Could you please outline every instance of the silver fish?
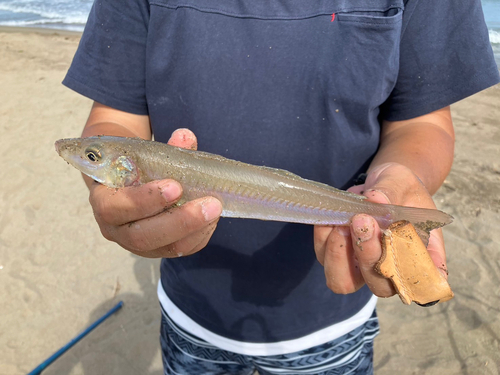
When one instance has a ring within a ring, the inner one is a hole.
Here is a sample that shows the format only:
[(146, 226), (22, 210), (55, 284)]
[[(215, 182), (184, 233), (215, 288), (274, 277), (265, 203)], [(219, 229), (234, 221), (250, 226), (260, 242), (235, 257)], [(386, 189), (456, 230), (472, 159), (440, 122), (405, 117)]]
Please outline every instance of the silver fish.
[(222, 217), (247, 218), (320, 225), (348, 225), (355, 214), (363, 213), (371, 215), (383, 229), (396, 221), (407, 220), (415, 226), (425, 243), (431, 230), (451, 223), (453, 219), (450, 215), (438, 210), (371, 203), (361, 196), (337, 189), (322, 183), (304, 179), (288, 171), (261, 166), (252, 165), (204, 152), (179, 148), (162, 143), (134, 138), (126, 138), (106, 136), (58, 140), (55, 144), (57, 152), (70, 164), (95, 180), (109, 187), (118, 188), (143, 184), (155, 180), (170, 178), (179, 182), (183, 188), (183, 195), (181, 203), (205, 196), (214, 196), (222, 202), (223, 210)]

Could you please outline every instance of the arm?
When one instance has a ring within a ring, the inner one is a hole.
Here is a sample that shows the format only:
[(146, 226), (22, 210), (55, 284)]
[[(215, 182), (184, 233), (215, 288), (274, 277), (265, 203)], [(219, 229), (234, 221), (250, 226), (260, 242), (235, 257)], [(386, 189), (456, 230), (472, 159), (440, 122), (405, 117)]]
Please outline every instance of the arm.
[[(430, 195), (436, 192), (449, 172), (453, 160), (454, 138), (453, 126), (449, 107), (442, 109), (420, 117), (404, 121), (384, 122), (382, 126), (380, 147), (369, 168), (366, 183), (348, 190), (366, 195), (370, 201), (417, 207), (436, 208)], [(373, 293), (381, 297), (388, 297), (395, 293), (391, 283), (376, 272), (373, 268), (380, 258), (382, 252), (380, 240), (381, 232), (376, 221), (367, 215), (357, 215), (353, 219), (350, 227), (315, 227), (315, 248), (318, 260), (324, 265), (327, 284), (335, 293), (351, 293), (359, 289), (366, 283)], [(444, 243), (441, 230), (433, 230), (431, 234), (428, 250), (436, 266), (446, 274)]]
[[(85, 181), (90, 191), (90, 200), (96, 220), (104, 237), (115, 242), (133, 253), (146, 257), (175, 257), (191, 254), (205, 247), (215, 228), (222, 209), (221, 204), (217, 199), (210, 197), (201, 198), (187, 203), (178, 208), (166, 212), (166, 209), (176, 203), (182, 195), (182, 188), (176, 181), (168, 180), (155, 181), (138, 187), (128, 187), (116, 190), (107, 188), (84, 175)], [(82, 134), (85, 137), (96, 135), (109, 135), (150, 139), (152, 135), (148, 116), (135, 115), (95, 103)], [(173, 133), (169, 143), (181, 147), (196, 148), (196, 138), (192, 132), (184, 129)]]
[(368, 173), (384, 163), (398, 163), (408, 168), (417, 175), (431, 195), (437, 191), (450, 171), (453, 159), (455, 138), (450, 109), (448, 107), (414, 119), (392, 122), (384, 121), (382, 125), (380, 148), (370, 166)]

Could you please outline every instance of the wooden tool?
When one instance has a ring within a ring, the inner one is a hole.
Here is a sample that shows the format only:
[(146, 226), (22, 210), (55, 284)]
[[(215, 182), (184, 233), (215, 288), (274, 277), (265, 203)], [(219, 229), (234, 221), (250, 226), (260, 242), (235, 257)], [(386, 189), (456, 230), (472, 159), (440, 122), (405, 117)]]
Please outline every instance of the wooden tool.
[(454, 295), (446, 279), (438, 270), (432, 260), (424, 244), (421, 240), (412, 224), (407, 221), (400, 221), (393, 223), (382, 235), (382, 257), (375, 267), (376, 271), (385, 277), (390, 279), (403, 303), (409, 305), (412, 301), (422, 306), (431, 306), (439, 302), (450, 300)]

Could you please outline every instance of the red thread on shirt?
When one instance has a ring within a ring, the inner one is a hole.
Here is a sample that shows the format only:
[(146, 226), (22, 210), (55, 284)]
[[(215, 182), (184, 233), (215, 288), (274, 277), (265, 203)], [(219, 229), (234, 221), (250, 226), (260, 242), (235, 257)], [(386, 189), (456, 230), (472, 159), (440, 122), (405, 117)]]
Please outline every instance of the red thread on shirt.
[(332, 22), (333, 22), (335, 18), (335, 13), (332, 13), (331, 18), (332, 16), (331, 21)]

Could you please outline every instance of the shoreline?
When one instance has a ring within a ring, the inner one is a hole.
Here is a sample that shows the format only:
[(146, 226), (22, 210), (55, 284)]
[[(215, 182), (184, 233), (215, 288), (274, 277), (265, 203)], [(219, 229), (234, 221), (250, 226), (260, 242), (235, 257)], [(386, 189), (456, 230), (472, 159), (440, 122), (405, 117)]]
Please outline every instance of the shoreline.
[(82, 32), (78, 31), (68, 30), (57, 28), (42, 27), (12, 26), (0, 25), (0, 33), (14, 33), (29, 34), (34, 33), (44, 35), (51, 35), (72, 36), (81, 36)]

